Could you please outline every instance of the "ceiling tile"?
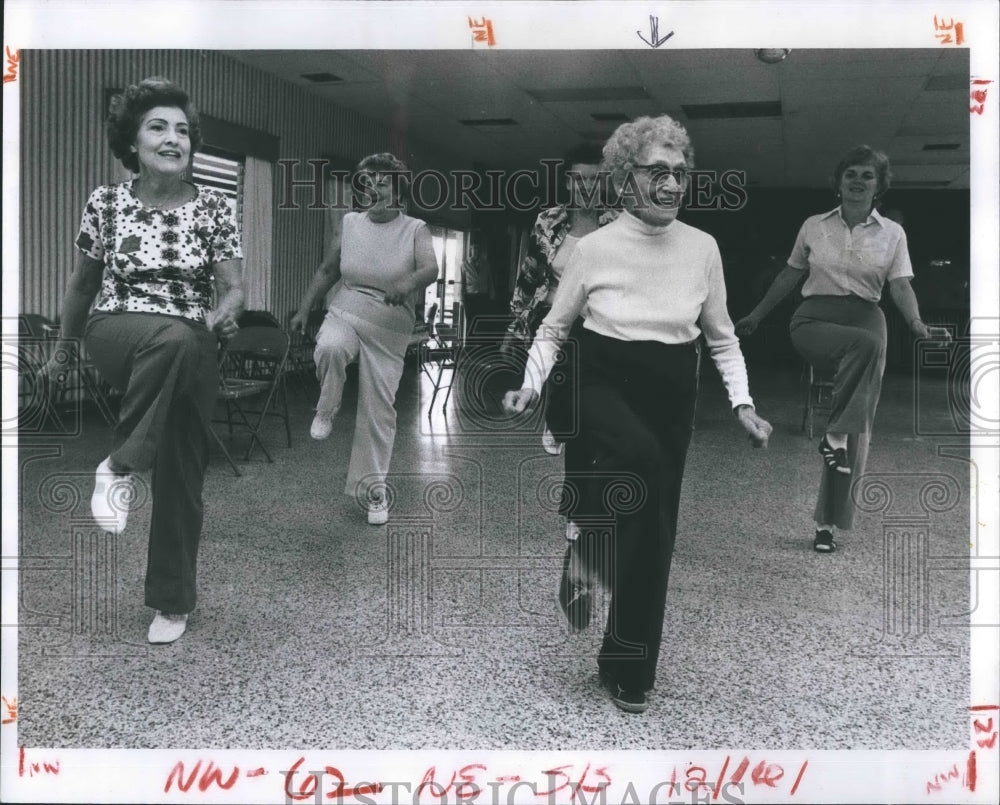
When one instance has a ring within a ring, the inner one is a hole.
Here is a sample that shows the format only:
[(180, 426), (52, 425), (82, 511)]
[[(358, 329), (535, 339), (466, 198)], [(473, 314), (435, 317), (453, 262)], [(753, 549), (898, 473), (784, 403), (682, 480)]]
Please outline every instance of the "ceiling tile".
[(636, 74), (621, 51), (593, 50), (547, 50), (543, 51), (492, 51), (486, 61), (492, 69), (523, 89), (547, 89), (604, 86), (626, 86), (635, 82)]
[(895, 102), (910, 100), (923, 91), (924, 78), (920, 75), (890, 77), (846, 78), (833, 77), (809, 79), (803, 76), (790, 77), (782, 80), (781, 97), (783, 105), (787, 111), (794, 111), (803, 107), (854, 104), (878, 100), (890, 107)]
[[(576, 50), (513, 51), (478, 49), (447, 50), (253, 51), (231, 52), (232, 57), (307, 89), (312, 95), (403, 130), (409, 140), (427, 143), (426, 152), (507, 169), (536, 164), (540, 158), (558, 156), (582, 138), (605, 139), (620, 122), (595, 120), (592, 113), (618, 113), (630, 117), (668, 113), (685, 123), (691, 132), (700, 166), (722, 169), (745, 166), (762, 186), (825, 186), (828, 174), (846, 149), (862, 142), (887, 150), (911, 176), (919, 174), (968, 185), (968, 90), (926, 91), (930, 78), (969, 75), (969, 54), (965, 49), (930, 47), (919, 49), (794, 49), (785, 61), (768, 66), (755, 59), (752, 49)], [(781, 101), (781, 118), (699, 121), (687, 121), (681, 105)], [(651, 99), (541, 103), (528, 95), (528, 90), (601, 90), (610, 87), (643, 87)], [(458, 119), (511, 116), (520, 125), (506, 129), (477, 130), (457, 124)], [(344, 80), (332, 85), (309, 85), (300, 75), (312, 72), (331, 72)], [(925, 142), (951, 142), (960, 136), (961, 152), (922, 152)], [(933, 172), (951, 163), (950, 174), (944, 178)]]

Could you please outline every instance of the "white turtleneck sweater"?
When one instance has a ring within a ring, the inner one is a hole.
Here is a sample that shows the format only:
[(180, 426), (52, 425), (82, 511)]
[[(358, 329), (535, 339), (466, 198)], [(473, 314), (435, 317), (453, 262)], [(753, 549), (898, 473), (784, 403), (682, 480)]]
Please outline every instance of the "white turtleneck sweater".
[(726, 305), (726, 294), (721, 257), (715, 239), (709, 235), (678, 220), (662, 228), (649, 225), (627, 212), (613, 222), (581, 239), (562, 276), (551, 310), (541, 324), (528, 357), (523, 386), (540, 393), (557, 354), (578, 315), (585, 315), (584, 327), (599, 334), (624, 341), (657, 341), (667, 344), (689, 343), (703, 334), (713, 360), (723, 380), (732, 406), (752, 405), (744, 359)]

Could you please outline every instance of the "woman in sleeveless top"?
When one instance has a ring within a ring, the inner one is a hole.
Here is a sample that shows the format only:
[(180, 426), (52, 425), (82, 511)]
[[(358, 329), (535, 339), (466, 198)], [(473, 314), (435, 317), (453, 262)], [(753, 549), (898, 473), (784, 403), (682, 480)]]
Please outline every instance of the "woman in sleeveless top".
[(347, 365), (356, 362), (359, 368), (359, 401), (345, 492), (363, 504), (370, 524), (381, 525), (388, 521), (389, 498), (386, 483), (396, 430), (395, 397), (403, 371), (405, 355), (414, 329), (416, 299), (439, 273), (427, 224), (404, 213), (409, 184), (406, 165), (389, 153), (366, 156), (358, 165), (354, 183), (361, 192), (362, 211), (349, 211), (338, 221), (329, 255), (320, 265), (291, 322), (292, 331), (303, 331), (313, 303), (334, 288), (324, 322), (317, 335), (314, 356), (321, 389), (310, 433), (317, 441), (328, 438), (342, 401)]

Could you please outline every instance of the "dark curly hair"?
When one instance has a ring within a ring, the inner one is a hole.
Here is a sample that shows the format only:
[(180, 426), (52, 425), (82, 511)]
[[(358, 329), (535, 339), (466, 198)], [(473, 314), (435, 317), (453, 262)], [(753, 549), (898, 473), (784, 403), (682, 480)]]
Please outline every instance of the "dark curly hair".
[(601, 166), (603, 157), (602, 146), (592, 142), (584, 141), (573, 146), (564, 153), (561, 161), (557, 168), (557, 177), (560, 185), (565, 184), (567, 172), (576, 164)]
[(391, 153), (383, 152), (365, 156), (356, 166), (356, 174), (369, 173), (399, 174), (398, 187), (401, 201), (409, 201), (410, 173), (406, 164)]
[(143, 115), (155, 107), (175, 107), (183, 111), (187, 118), (192, 155), (201, 146), (201, 134), (199, 117), (186, 92), (171, 81), (162, 77), (148, 77), (136, 85), (131, 85), (111, 99), (105, 125), (108, 143), (114, 155), (133, 173), (139, 173), (138, 155), (131, 150), (135, 142)]
[(875, 194), (876, 201), (890, 188), (892, 176), (889, 159), (885, 153), (874, 149), (866, 145), (859, 145), (849, 150), (840, 161), (833, 172), (832, 179), (833, 190), (839, 197), (841, 180), (846, 169), (853, 165), (871, 165), (875, 170), (878, 184)]
[(564, 168), (568, 168), (574, 164), (596, 165), (598, 166), (602, 163), (603, 157), (602, 145), (588, 141), (584, 141), (570, 148), (563, 156), (563, 164)]
[[(574, 165), (590, 165), (600, 168), (603, 158), (602, 145), (589, 141), (583, 141), (571, 147), (563, 154), (562, 159), (556, 168), (557, 192), (560, 199), (565, 199), (567, 195), (566, 187), (569, 180), (569, 173)], [(600, 206), (607, 206), (606, 192), (610, 189), (604, 181), (601, 182), (599, 201)], [(568, 203), (565, 200), (561, 203)]]

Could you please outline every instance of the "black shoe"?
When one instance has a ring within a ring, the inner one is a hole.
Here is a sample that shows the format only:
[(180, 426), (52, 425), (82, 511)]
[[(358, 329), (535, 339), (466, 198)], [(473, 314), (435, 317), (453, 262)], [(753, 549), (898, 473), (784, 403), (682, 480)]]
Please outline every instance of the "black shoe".
[[(562, 574), (559, 591), (559, 603), (573, 630), (578, 631), (586, 629), (590, 623), (592, 612), (592, 597), (589, 583), (586, 578), (577, 578), (571, 571), (571, 565), (577, 543), (575, 542), (568, 546), (564, 558)], [(580, 564), (579, 559), (576, 564)]]
[(819, 451), (824, 461), (828, 468), (843, 474), (850, 474), (851, 472), (847, 456), (847, 451), (843, 448), (832, 448), (825, 435), (819, 444)]
[(817, 530), (814, 539), (813, 546), (815, 551), (823, 553), (833, 553), (836, 549), (836, 544), (834, 540), (833, 535), (829, 530)]
[(601, 685), (609, 691), (613, 702), (621, 710), (631, 713), (643, 713), (648, 707), (647, 692), (624, 689), (610, 673), (602, 669), (599, 673)]

